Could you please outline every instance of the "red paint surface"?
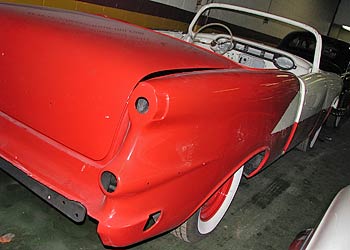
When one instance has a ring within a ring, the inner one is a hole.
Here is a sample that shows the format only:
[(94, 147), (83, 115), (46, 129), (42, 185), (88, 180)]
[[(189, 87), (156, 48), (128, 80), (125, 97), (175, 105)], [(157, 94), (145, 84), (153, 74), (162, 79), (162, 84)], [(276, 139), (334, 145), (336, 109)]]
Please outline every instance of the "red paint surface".
[[(239, 70), (221, 70), (177, 75), (151, 80), (141, 84), (134, 91), (130, 99), (130, 104), (134, 103), (139, 95), (149, 99), (151, 108), (146, 115), (138, 114), (132, 104), (128, 110), (132, 125), (121, 151), (115, 161), (104, 169), (117, 172), (120, 179), (118, 189), (103, 209), (109, 209), (103, 214), (108, 215), (118, 205), (119, 217), (134, 219), (135, 213), (145, 218), (138, 224), (138, 229), (133, 228), (129, 230), (141, 230), (148, 215), (157, 211), (162, 211), (162, 216), (154, 231), (163, 232), (180, 224), (202, 205), (215, 190), (251, 157), (251, 153), (271, 146), (271, 132), (298, 90), (298, 84), (293, 77), (286, 77), (284, 82), (274, 85), (268, 83), (275, 82), (278, 78), (273, 71), (264, 73)], [(109, 228), (100, 225), (98, 229), (101, 235), (124, 235), (115, 233)], [(162, 105), (158, 98), (168, 99), (168, 105)], [(131, 235), (135, 232), (125, 229), (124, 234)], [(282, 90), (286, 84), (290, 87), (288, 91)], [(246, 93), (242, 107), (242, 93)], [(120, 219), (117, 215), (114, 223), (119, 223)], [(135, 212), (130, 214), (130, 205)], [(125, 197), (129, 202), (122, 202)], [(129, 194), (137, 194), (131, 198)], [(157, 115), (161, 109), (161, 115)]]
[(209, 199), (209, 200), (205, 202), (201, 208), (200, 213), (200, 219), (203, 221), (207, 221), (213, 218), (213, 217), (218, 211), (222, 205), (225, 200), (225, 199), (228, 194), (233, 181), (232, 177), (224, 183), (217, 191)]
[[(288, 139), (290, 128), (276, 135), (270, 134), (299, 90), (298, 80), (291, 74), (270, 70), (265, 71), (242, 69), (224, 58), (173, 39), (122, 23), (89, 16), (77, 22), (74, 17), (44, 11), (48, 16), (13, 11), (6, 8), (0, 8), (1, 33), (9, 39), (0, 42), (6, 56), (0, 57), (1, 81), (0, 104), (0, 155), (35, 179), (70, 199), (80, 202), (86, 207), (89, 215), (98, 221), (98, 234), (105, 245), (125, 246), (154, 236), (178, 226), (188, 218), (229, 178), (248, 160), (256, 154), (266, 150), (267, 156), (263, 163), (270, 162), (280, 156)], [(115, 193), (104, 193), (99, 182), (102, 171), (110, 171), (118, 177), (118, 185)], [(175, 74), (141, 81), (148, 74), (164, 70), (191, 68), (207, 68), (211, 70)], [(146, 114), (137, 113), (134, 102), (140, 97), (148, 98), (150, 109)], [(159, 211), (161, 215), (157, 223), (147, 231), (143, 230), (149, 215)], [(112, 30), (98, 26), (100, 21), (116, 28)]]
[(283, 150), (285, 153), (288, 149), (292, 141), (292, 139), (293, 139), (298, 126), (298, 123), (296, 122), (294, 122), (290, 133), (287, 141), (283, 149)]
[[(2, 111), (38, 131), (94, 160), (101, 160), (105, 159), (117, 130), (129, 96), (133, 89), (141, 79), (151, 73), (166, 70), (197, 68), (218, 68), (239, 67), (230, 62), (209, 52), (147, 30), (100, 17), (54, 11), (30, 9), (7, 7), (3, 5), (0, 11), (1, 35), (7, 39), (1, 39), (1, 54), (0, 58), (1, 90), (0, 106)], [(13, 102), (13, 98), (20, 99), (21, 103)]]

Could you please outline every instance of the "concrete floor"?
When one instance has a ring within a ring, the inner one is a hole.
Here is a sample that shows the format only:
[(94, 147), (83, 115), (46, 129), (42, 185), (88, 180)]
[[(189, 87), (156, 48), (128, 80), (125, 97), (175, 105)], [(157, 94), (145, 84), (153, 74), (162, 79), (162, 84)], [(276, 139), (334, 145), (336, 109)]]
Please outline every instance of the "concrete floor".
[[(315, 148), (306, 153), (293, 150), (252, 179), (242, 181), (236, 199), (217, 230), (209, 237), (198, 243), (191, 245), (178, 240), (169, 234), (137, 245), (129, 249), (136, 250), (161, 249), (174, 250), (204, 249), (267, 250), (278, 250), (287, 249), (289, 244), (300, 230), (314, 226), (318, 222), (336, 193), (343, 187), (350, 184), (350, 121), (348, 121), (338, 130), (325, 128), (321, 135), (321, 139), (316, 143)], [(82, 250), (109, 249), (102, 246), (96, 233), (96, 224), (88, 218), (83, 225), (76, 225), (0, 170), (0, 235), (13, 232), (16, 236), (11, 243), (0, 244), (0, 250)], [(329, 137), (333, 140), (324, 139)]]

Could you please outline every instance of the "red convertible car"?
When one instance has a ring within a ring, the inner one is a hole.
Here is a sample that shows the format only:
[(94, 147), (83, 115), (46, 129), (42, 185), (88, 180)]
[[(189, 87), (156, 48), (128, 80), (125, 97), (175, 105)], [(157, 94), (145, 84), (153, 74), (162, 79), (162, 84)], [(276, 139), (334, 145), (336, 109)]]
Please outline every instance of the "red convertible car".
[[(235, 196), (242, 174), (249, 179), (290, 149), (303, 142), (308, 147), (313, 146), (325, 118), (336, 102), (341, 89), (341, 80), (337, 75), (319, 70), (322, 42), (316, 30), (304, 24), (262, 12), (224, 4), (205, 5), (194, 18), (187, 33), (149, 30), (122, 22), (98, 16), (62, 10), (0, 3), (0, 88), (0, 167), (75, 222), (82, 222), (87, 215), (98, 221), (97, 231), (104, 245), (126, 246), (177, 228), (173, 233), (186, 241), (192, 241), (214, 231)], [(227, 21), (219, 20), (215, 10), (257, 16), (262, 20), (273, 20), (304, 29), (312, 33), (317, 41), (313, 63), (277, 48), (233, 35)]]

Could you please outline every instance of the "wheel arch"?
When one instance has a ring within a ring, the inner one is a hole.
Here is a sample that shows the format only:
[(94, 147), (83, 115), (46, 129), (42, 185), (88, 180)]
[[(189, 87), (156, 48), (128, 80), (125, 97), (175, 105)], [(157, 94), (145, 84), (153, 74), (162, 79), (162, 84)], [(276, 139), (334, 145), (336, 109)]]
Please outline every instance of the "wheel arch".
[[(191, 215), (195, 213), (217, 190), (233, 175), (242, 167), (247, 163), (255, 160), (256, 163), (252, 163), (253, 167), (251, 172), (250, 170), (247, 176), (244, 170), (243, 174), (246, 178), (250, 178), (257, 174), (265, 165), (265, 164), (268, 160), (270, 155), (270, 148), (267, 146), (261, 146), (252, 151), (248, 154), (237, 164), (220, 180), (216, 186), (212, 188), (208, 195), (204, 197), (204, 198), (192, 213)], [(261, 158), (259, 161), (257, 161), (258, 157)]]

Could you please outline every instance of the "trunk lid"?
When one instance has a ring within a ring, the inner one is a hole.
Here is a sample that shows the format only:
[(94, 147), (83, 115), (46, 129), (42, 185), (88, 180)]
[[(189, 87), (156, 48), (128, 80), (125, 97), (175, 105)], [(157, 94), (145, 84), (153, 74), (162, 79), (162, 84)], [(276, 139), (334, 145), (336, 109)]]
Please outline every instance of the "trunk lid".
[(61, 10), (8, 4), (0, 4), (0, 33), (2, 38), (0, 42), (0, 111), (46, 136), (94, 160), (102, 160), (107, 154), (113, 142), (126, 107), (128, 98), (136, 85), (144, 77), (155, 72), (169, 70), (238, 67), (229, 61), (212, 53), (157, 33), (125, 23), (107, 19), (97, 16)]

